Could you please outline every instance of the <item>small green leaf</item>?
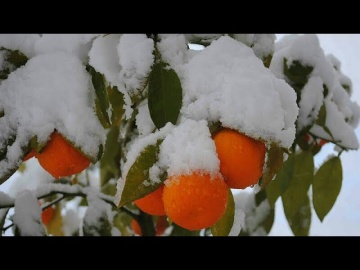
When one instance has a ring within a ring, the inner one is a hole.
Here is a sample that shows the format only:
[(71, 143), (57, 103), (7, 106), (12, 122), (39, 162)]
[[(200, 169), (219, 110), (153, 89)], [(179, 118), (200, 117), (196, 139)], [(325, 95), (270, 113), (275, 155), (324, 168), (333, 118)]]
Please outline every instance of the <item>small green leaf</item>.
[(336, 156), (326, 161), (319, 169), (316, 173), (314, 177), (313, 188), (313, 203), (315, 211), (320, 220), (322, 221), (332, 208), (340, 192), (342, 184), (342, 167), (340, 158)]
[(274, 180), (270, 181), (268, 185), (265, 190), (266, 190), (267, 197), (272, 208), (275, 204), (275, 203), (279, 196), (281, 196), (286, 190), (292, 177), (295, 164), (295, 156), (294, 154), (290, 154), (288, 158), (283, 164), (281, 168), (277, 174)]
[(229, 188), (228, 195), (228, 200), (226, 209), (224, 214), (217, 223), (216, 223), (211, 227), (211, 231), (214, 236), (228, 236), (232, 228), (234, 222), (235, 206), (233, 195), (230, 189)]
[(28, 60), (27, 56), (26, 56), (21, 52), (18, 50), (11, 50), (1, 47), (0, 48), (0, 54), (2, 54), (3, 62), (1, 66), (0, 73), (0, 83), (2, 79), (3, 80), (7, 79), (8, 75), (15, 70), (20, 67), (24, 65), (25, 65)]
[(113, 126), (108, 132), (105, 146), (103, 155), (100, 161), (100, 184), (102, 188), (109, 180), (113, 178), (118, 179), (120, 176), (120, 167), (121, 149), (121, 145), (119, 142), (119, 127)]
[(270, 182), (276, 174), (281, 168), (284, 162), (283, 159), (284, 161), (283, 152), (284, 154), (283, 148), (276, 146), (278, 145), (272, 144), (269, 149), (267, 153), (268, 156), (266, 164), (266, 168), (263, 174), (261, 182), (261, 189), (264, 189)]
[(306, 196), (303, 202), (293, 217), (289, 219), (288, 217), (288, 221), (290, 227), (295, 236), (308, 236), (311, 223), (311, 211), (309, 198), (310, 197)]
[(122, 116), (124, 112), (124, 107), (123, 109), (124, 103), (124, 98), (123, 93), (119, 92), (116, 86), (115, 87), (111, 87), (109, 86), (107, 90), (109, 101), (112, 107), (111, 122), (113, 126), (115, 125), (119, 127), (120, 127), (120, 124)]
[(273, 57), (273, 55), (271, 54), (268, 55), (263, 58), (263, 63), (266, 68), (269, 68), (270, 65)]
[(91, 76), (92, 82), (93, 85), (95, 90), (96, 96), (95, 102), (96, 108), (96, 112), (100, 121), (104, 128), (109, 128), (111, 124), (110, 123), (108, 112), (109, 107), (109, 103), (106, 90), (106, 83), (104, 75), (96, 71), (92, 66), (88, 65), (87, 66), (87, 70)]
[(149, 78), (148, 103), (150, 115), (156, 127), (159, 129), (166, 125), (166, 123), (170, 122), (176, 124), (177, 120), (182, 104), (182, 92), (181, 83), (179, 78), (175, 71), (167, 66), (164, 62), (158, 60), (154, 65)]
[(318, 116), (316, 122), (319, 126), (324, 127), (326, 122), (326, 108), (325, 103), (323, 103), (319, 111)]
[(313, 181), (314, 171), (314, 165), (313, 156), (311, 151), (305, 151), (295, 155), (295, 164), (293, 173), (288, 186), (286, 190), (282, 195), (282, 200), (285, 214), (288, 220), (290, 220), (295, 216), (299, 209), (303, 204), (305, 199), (308, 195), (308, 191), (310, 186)]
[(284, 58), (284, 73), (294, 84), (299, 85), (303, 85), (303, 86), (307, 83), (309, 74), (313, 71), (313, 67), (311, 66), (304, 65), (306, 66), (304, 66), (297, 60), (292, 61), (291, 65), (289, 67), (287, 63), (288, 62), (286, 58)]
[(161, 177), (160, 182), (152, 184), (145, 184), (149, 179), (149, 169), (157, 162), (159, 149), (162, 140), (159, 140), (156, 145), (148, 145), (140, 154), (129, 170), (125, 181), (125, 185), (121, 195), (120, 203), (119, 203), (118, 207), (120, 207), (127, 203), (138, 199), (143, 197), (159, 188), (165, 179), (165, 176)]

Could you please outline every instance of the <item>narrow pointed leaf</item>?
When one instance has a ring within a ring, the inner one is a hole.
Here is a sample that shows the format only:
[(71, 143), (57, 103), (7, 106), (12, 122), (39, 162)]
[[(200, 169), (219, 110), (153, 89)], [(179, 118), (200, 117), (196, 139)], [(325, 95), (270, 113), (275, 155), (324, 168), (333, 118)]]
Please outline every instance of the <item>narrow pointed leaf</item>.
[(266, 168), (263, 174), (261, 184), (261, 189), (264, 189), (270, 182), (276, 174), (280, 169), (284, 162), (283, 160), (284, 160), (283, 154), (284, 152), (282, 148), (275, 145), (271, 145), (271, 146), (267, 153), (268, 157), (266, 164)]
[(314, 166), (313, 156), (310, 150), (296, 155), (295, 158), (295, 164), (293, 174), (287, 189), (282, 196), (282, 200), (285, 214), (289, 221), (295, 216), (299, 209), (303, 204), (307, 196), (310, 185), (313, 182)]
[(295, 163), (295, 158), (294, 154), (290, 154), (288, 158), (283, 164), (281, 168), (277, 174), (274, 180), (271, 181), (265, 189), (266, 191), (267, 197), (271, 206), (274, 207), (275, 203), (279, 196), (281, 196), (286, 190), (292, 177)]
[(233, 196), (231, 191), (229, 188), (228, 195), (228, 200), (226, 209), (224, 214), (218, 222), (214, 224), (211, 228), (211, 231), (214, 236), (228, 236), (232, 228), (234, 221), (235, 208), (235, 204)]
[(325, 162), (319, 169), (316, 173), (314, 177), (313, 188), (313, 203), (315, 211), (320, 220), (322, 221), (332, 208), (340, 192), (342, 184), (342, 170), (341, 161), (339, 157), (333, 157)]
[(177, 120), (182, 104), (182, 91), (180, 79), (174, 70), (166, 66), (164, 62), (160, 61), (155, 63), (149, 77), (148, 104), (151, 117), (156, 127), (159, 129), (166, 125), (166, 123), (170, 122), (176, 124)]
[(145, 147), (131, 167), (126, 177), (125, 184), (122, 192), (120, 201), (119, 206), (120, 207), (127, 203), (138, 199), (143, 197), (159, 188), (161, 184), (165, 181), (165, 177), (161, 177), (160, 182), (151, 184), (148, 184), (149, 176), (149, 169), (157, 162), (159, 149), (162, 140), (159, 140), (156, 145), (149, 145)]
[(295, 236), (308, 236), (311, 223), (311, 211), (309, 198), (307, 195), (297, 211), (294, 216), (289, 219), (288, 218), (288, 222), (292, 231)]

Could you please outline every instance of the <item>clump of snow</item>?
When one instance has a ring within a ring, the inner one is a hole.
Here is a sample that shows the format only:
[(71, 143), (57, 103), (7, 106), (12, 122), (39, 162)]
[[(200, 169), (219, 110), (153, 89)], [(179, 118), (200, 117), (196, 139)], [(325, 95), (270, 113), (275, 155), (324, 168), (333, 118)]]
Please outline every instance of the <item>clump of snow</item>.
[(14, 174), (14, 178), (7, 180), (12, 182), (8, 190), (8, 194), (15, 197), (24, 190), (30, 190), (32, 191), (45, 184), (51, 183), (54, 178), (48, 172), (43, 169), (35, 158), (27, 160), (25, 164), (26, 168), (24, 172), (20, 173)]
[(215, 144), (211, 137), (209, 129), (205, 120), (195, 121), (190, 119), (186, 119), (172, 130), (166, 137), (160, 147), (159, 158), (158, 163), (160, 167), (166, 170), (169, 176), (175, 175), (188, 174), (194, 171), (203, 171), (211, 174), (218, 174), (220, 167), (220, 163), (216, 153), (216, 149)]
[(64, 52), (75, 55), (84, 62), (87, 61), (88, 53), (91, 47), (91, 41), (100, 34), (43, 34), (39, 40), (37, 40), (34, 46), (36, 54), (44, 54), (58, 52)]
[(78, 232), (80, 227), (81, 221), (81, 219), (73, 208), (68, 210), (67, 209), (65, 213), (62, 217), (62, 221), (63, 223), (62, 228), (64, 236), (71, 236)]
[(14, 223), (15, 227), (19, 232), (21, 236), (42, 236), (46, 235), (45, 229), (41, 221), (41, 208), (36, 197), (35, 197), (31, 191), (25, 190), (22, 193), (18, 195), (15, 201), (15, 205), (14, 210), (15, 211), (14, 218)]
[(121, 67), (120, 74), (119, 74), (121, 83), (122, 83), (127, 91), (131, 96), (137, 93), (140, 89), (144, 87), (145, 81), (151, 71), (151, 67), (154, 61), (154, 57), (153, 52), (154, 48), (154, 44), (153, 40), (149, 38), (144, 34), (125, 34), (120, 37), (120, 42), (117, 47), (119, 58), (119, 63)]
[(298, 129), (301, 130), (309, 125), (310, 125), (316, 121), (320, 109), (324, 98), (323, 87), (323, 82), (320, 77), (316, 76), (312, 76), (304, 87), (301, 92), (301, 99), (299, 103)]
[(35, 46), (36, 42), (42, 37), (38, 34), (1, 34), (0, 37), (0, 47), (3, 47), (7, 49), (14, 50), (18, 50), (23, 53), (28, 57), (33, 57), (35, 54)]
[(137, 114), (135, 119), (136, 121), (136, 125), (140, 135), (147, 135), (151, 133), (156, 128), (151, 118), (148, 105), (147, 100), (141, 104), (139, 105), (138, 110), (138, 114)]
[[(286, 65), (290, 67), (293, 61), (298, 61), (304, 66), (309, 66), (313, 67), (313, 71), (309, 74), (307, 83), (301, 91), (301, 99), (299, 103), (300, 108), (298, 122), (298, 131), (312, 123), (318, 116), (319, 109), (324, 102), (326, 109), (326, 127), (330, 130), (330, 134), (324, 130), (324, 128), (316, 124), (310, 129), (310, 133), (321, 138), (333, 141), (340, 146), (349, 149), (357, 149), (359, 145), (354, 129), (358, 125), (360, 114), (360, 108), (355, 102), (351, 101), (349, 94), (342, 85), (347, 85), (351, 88), (351, 80), (341, 73), (340, 68), (340, 63), (335, 57), (331, 56), (326, 57), (320, 45), (317, 35), (295, 35), (280, 40), (273, 57), (270, 67), (270, 69), (277, 77), (286, 80), (289, 84), (293, 83), (284, 75), (284, 58), (288, 59)], [(322, 88), (326, 87), (329, 92), (326, 96)], [(324, 87), (319, 86), (323, 83)]]
[(124, 107), (126, 119), (130, 118), (133, 111), (131, 107), (132, 102), (130, 96), (138, 95), (142, 89), (149, 74), (154, 60), (153, 53), (154, 46), (153, 44), (153, 40), (148, 38), (145, 34), (125, 34), (123, 35), (113, 34), (112, 35), (98, 36), (94, 41), (91, 49), (89, 53), (89, 64), (95, 68), (99, 72), (103, 74), (110, 85), (115, 86), (124, 96), (125, 105)]
[(112, 226), (113, 214), (111, 210), (111, 205), (105, 202), (98, 197), (98, 194), (89, 191), (87, 195), (88, 208), (87, 209), (83, 221), (83, 229), (87, 235), (97, 236), (101, 236), (102, 231), (105, 230), (111, 229)]
[(235, 209), (240, 209), (244, 213), (246, 217), (245, 221), (243, 225), (243, 230), (250, 235), (262, 235), (266, 234), (264, 229), (261, 225), (262, 221), (263, 223), (270, 213), (271, 208), (267, 200), (262, 201), (257, 207), (255, 199), (255, 193), (251, 192), (241, 191), (234, 195)]
[(245, 225), (245, 213), (239, 208), (235, 208), (234, 219), (233, 224), (228, 236), (237, 236), (240, 234), (241, 230)]
[(295, 122), (298, 112), (298, 108), (296, 104), (296, 95), (293, 89), (282, 80), (277, 79), (263, 64), (261, 60), (255, 56), (254, 52), (247, 46), (227, 36), (220, 38), (194, 56), (184, 67), (186, 73), (182, 82), (183, 90), (183, 107), (181, 112), (185, 117), (197, 120), (205, 119), (211, 122), (221, 121), (222, 125), (239, 131), (256, 139), (262, 139), (268, 142), (275, 142), (284, 147), (290, 147), (295, 137)]
[(199, 42), (205, 44), (209, 44), (215, 40), (216, 40), (225, 34), (186, 34), (184, 35), (186, 39), (189, 43), (193, 43), (193, 42), (197, 43)]
[(3, 206), (8, 205), (12, 205), (14, 202), (15, 201), (14, 198), (13, 198), (7, 194), (1, 191), (0, 192), (0, 205)]
[(267, 56), (273, 54), (274, 50), (274, 43), (276, 39), (276, 35), (274, 34), (233, 34), (234, 39), (238, 40), (239, 41), (252, 48), (256, 56), (260, 58), (260, 59), (264, 59)]
[(0, 119), (0, 149), (3, 149), (7, 140), (16, 134), (15, 142), (7, 150), (6, 159), (0, 162), (0, 175), (4, 175), (9, 170), (19, 165), (22, 154), (22, 148), (26, 147), (30, 139), (36, 135), (39, 142), (43, 143), (47, 142), (52, 132), (56, 129), (83, 151), (86, 155), (95, 159), (99, 151), (99, 145), (104, 143), (106, 136), (105, 131), (101, 125), (94, 111), (94, 90), (89, 76), (80, 60), (73, 55), (62, 52), (48, 54), (44, 54), (33, 57), (22, 67), (11, 73), (8, 78), (0, 84), (0, 107), (4, 109), (5, 116)]

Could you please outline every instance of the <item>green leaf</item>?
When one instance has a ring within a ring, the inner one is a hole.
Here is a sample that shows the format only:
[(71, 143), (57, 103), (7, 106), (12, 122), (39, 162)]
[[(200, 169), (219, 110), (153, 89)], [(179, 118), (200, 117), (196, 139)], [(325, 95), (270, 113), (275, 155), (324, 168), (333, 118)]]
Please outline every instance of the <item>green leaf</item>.
[(170, 122), (176, 124), (179, 113), (182, 106), (182, 92), (181, 83), (179, 78), (175, 71), (167, 66), (164, 62), (158, 60), (154, 65), (149, 78), (148, 100), (148, 104), (151, 117), (156, 127), (159, 129), (166, 125), (166, 123)]
[(292, 61), (291, 65), (289, 67), (287, 63), (288, 62), (286, 58), (284, 58), (284, 74), (294, 83), (292, 84), (300, 85), (304, 86), (307, 83), (309, 74), (313, 71), (313, 67), (311, 66), (304, 65), (306, 66), (304, 66), (297, 60)]
[(106, 90), (106, 83), (104, 75), (96, 71), (92, 66), (88, 65), (87, 66), (87, 70), (91, 76), (92, 82), (93, 85), (95, 90), (96, 96), (95, 102), (96, 108), (96, 112), (100, 121), (104, 128), (109, 128), (111, 124), (109, 118), (108, 111), (109, 107), (109, 103)]
[(283, 159), (284, 161), (283, 152), (284, 154), (283, 148), (276, 146), (278, 145), (272, 144), (269, 149), (267, 153), (268, 159), (267, 157), (266, 167), (261, 180), (261, 189), (264, 189), (270, 182), (276, 174), (281, 168), (284, 162)]
[(332, 208), (340, 192), (342, 184), (342, 167), (340, 158), (336, 156), (326, 161), (319, 169), (316, 173), (314, 177), (313, 187), (313, 203), (315, 211), (320, 220), (322, 221)]
[(293, 217), (289, 219), (288, 217), (288, 221), (290, 227), (295, 236), (308, 236), (311, 223), (311, 211), (309, 198), (310, 197), (306, 196), (303, 202)]
[(311, 151), (305, 151), (295, 155), (295, 164), (293, 173), (289, 184), (286, 190), (282, 195), (282, 200), (285, 214), (288, 220), (292, 220), (303, 204), (307, 196), (308, 192), (310, 186), (313, 181), (314, 173), (314, 165), (313, 156)]
[(265, 190), (266, 190), (267, 197), (271, 206), (274, 207), (275, 203), (279, 196), (281, 196), (286, 190), (292, 177), (295, 164), (295, 156), (294, 154), (290, 154), (288, 158), (283, 164), (283, 165), (277, 174), (274, 180), (270, 181), (268, 185)]
[(116, 86), (115, 87), (111, 87), (109, 86), (107, 90), (109, 101), (112, 107), (111, 122), (113, 126), (115, 125), (119, 127), (120, 127), (120, 124), (124, 110), (123, 105), (124, 107), (124, 98), (123, 93), (120, 92)]
[(105, 146), (103, 155), (100, 161), (100, 184), (102, 188), (109, 180), (113, 178), (118, 179), (120, 176), (120, 169), (121, 149), (121, 145), (119, 141), (119, 127), (113, 126), (108, 132)]
[(326, 122), (326, 108), (325, 103), (323, 103), (319, 111), (318, 116), (316, 122), (319, 126), (324, 127)]
[(174, 223), (172, 223), (173, 229), (171, 232), (170, 236), (199, 236), (200, 234), (200, 230), (191, 231), (183, 228), (179, 226)]
[(161, 177), (160, 181), (157, 183), (151, 184), (149, 185), (144, 182), (149, 180), (149, 169), (157, 162), (159, 149), (161, 144), (162, 140), (159, 140), (156, 145), (148, 145), (140, 154), (129, 170), (125, 181), (125, 185), (121, 195), (120, 203), (119, 203), (118, 207), (120, 207), (127, 203), (138, 199), (143, 197), (159, 188), (165, 180), (166, 176)]
[(234, 222), (235, 206), (233, 195), (230, 189), (229, 188), (228, 195), (228, 200), (226, 209), (224, 214), (220, 219), (219, 221), (214, 224), (211, 228), (211, 231), (214, 236), (228, 236), (232, 228)]
[(20, 67), (24, 65), (25, 65), (28, 60), (27, 56), (26, 56), (21, 52), (18, 50), (11, 50), (1, 47), (0, 48), (0, 54), (2, 55), (3, 61), (2, 66), (1, 64), (2, 69), (0, 69), (0, 83), (2, 79), (3, 80), (7, 79), (8, 75), (15, 70)]

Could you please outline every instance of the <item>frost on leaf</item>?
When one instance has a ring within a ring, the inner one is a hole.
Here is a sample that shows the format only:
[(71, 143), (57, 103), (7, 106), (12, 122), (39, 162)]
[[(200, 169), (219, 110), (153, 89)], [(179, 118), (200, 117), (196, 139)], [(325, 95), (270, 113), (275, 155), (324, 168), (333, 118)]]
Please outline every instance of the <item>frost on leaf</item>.
[(42, 214), (41, 208), (38, 203), (38, 199), (33, 195), (33, 193), (27, 190), (25, 190), (18, 195), (15, 201), (15, 205), (14, 209), (15, 213), (13, 219), (15, 227), (15, 235), (26, 236), (45, 236), (46, 234), (45, 229), (41, 221), (41, 212)]
[(96, 160), (100, 150), (100, 146), (104, 143), (106, 135), (94, 111), (94, 92), (89, 76), (80, 60), (72, 54), (59, 52), (50, 54), (44, 54), (33, 57), (22, 67), (14, 71), (0, 84), (0, 110), (3, 115), (0, 119), (0, 182), (4, 181), (16, 170), (29, 147), (30, 140), (35, 137), (40, 145), (44, 145), (49, 139), (52, 132), (56, 129), (92, 160)]

